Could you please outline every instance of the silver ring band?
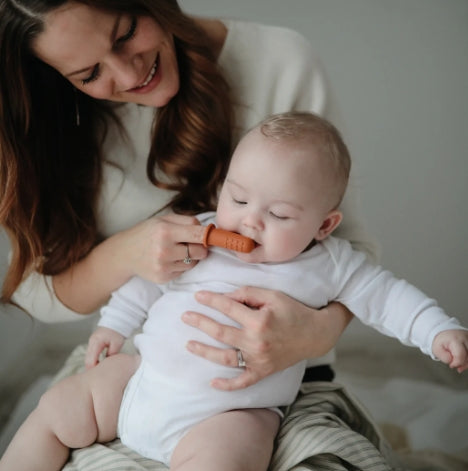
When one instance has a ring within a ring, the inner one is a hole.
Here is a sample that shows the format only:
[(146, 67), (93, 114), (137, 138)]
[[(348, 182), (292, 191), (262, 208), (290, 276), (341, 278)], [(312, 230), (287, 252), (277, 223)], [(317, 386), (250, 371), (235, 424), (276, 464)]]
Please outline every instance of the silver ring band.
[(236, 349), (238, 363), (238, 367), (240, 368), (244, 368), (246, 367), (246, 363), (243, 357), (242, 353), (240, 349)]
[(186, 248), (186, 256), (183, 260), (183, 263), (188, 265), (192, 263), (192, 260), (189, 253), (189, 247), (187, 243), (185, 244)]

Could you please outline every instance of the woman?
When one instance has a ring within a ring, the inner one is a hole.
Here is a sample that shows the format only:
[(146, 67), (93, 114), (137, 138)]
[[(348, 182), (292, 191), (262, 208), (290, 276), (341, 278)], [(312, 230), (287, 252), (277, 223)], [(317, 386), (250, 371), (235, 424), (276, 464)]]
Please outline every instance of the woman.
[[(11, 264), (3, 287), (3, 301), (16, 303), (33, 316), (47, 322), (73, 320), (97, 310), (113, 291), (135, 274), (156, 282), (168, 281), (208, 255), (201, 243), (203, 231), (191, 214), (213, 208), (219, 184), (225, 173), (230, 152), (242, 132), (269, 114), (292, 109), (304, 109), (321, 113), (326, 110), (323, 74), (306, 40), (291, 31), (242, 23), (190, 18), (181, 12), (175, 0), (108, 0), (50, 1), (0, 0), (0, 165), (0, 219), (12, 242)], [(184, 320), (233, 348), (223, 350), (193, 342), (188, 347), (193, 353), (222, 364), (236, 366), (242, 360), (246, 366), (243, 374), (231, 380), (218, 379), (214, 386), (224, 389), (245, 387), (304, 358), (315, 358), (315, 365), (327, 365), (333, 358), (329, 352), (353, 315), (334, 302), (321, 311), (310, 309), (277, 292), (247, 288), (230, 295), (200, 294), (199, 301), (225, 313), (244, 327), (240, 329), (219, 325), (196, 313), (185, 314)], [(372, 253), (372, 247), (364, 235), (350, 194), (343, 201), (347, 222), (339, 233), (355, 245)], [(329, 372), (316, 367), (310, 374), (313, 379), (331, 379)]]

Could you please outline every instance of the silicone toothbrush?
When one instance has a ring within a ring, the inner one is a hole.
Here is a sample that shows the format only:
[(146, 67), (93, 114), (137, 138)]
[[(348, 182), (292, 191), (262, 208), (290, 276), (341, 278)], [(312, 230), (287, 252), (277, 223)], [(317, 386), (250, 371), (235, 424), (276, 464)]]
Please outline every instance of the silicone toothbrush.
[(224, 248), (235, 251), (247, 253), (251, 252), (255, 247), (256, 244), (254, 240), (236, 233), (221, 229), (216, 228), (214, 224), (209, 224), (206, 228), (204, 233), (203, 242), (204, 247), (215, 246)]

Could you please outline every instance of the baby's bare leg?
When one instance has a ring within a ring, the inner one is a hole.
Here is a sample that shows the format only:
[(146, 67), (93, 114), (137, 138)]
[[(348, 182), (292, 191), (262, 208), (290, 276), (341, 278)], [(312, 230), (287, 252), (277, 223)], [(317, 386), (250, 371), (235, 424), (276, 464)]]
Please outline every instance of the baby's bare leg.
[(108, 358), (91, 370), (66, 378), (55, 385), (43, 395), (38, 405), (19, 429), (0, 461), (0, 471), (47, 471), (60, 470), (68, 458), (70, 448), (82, 448), (97, 441), (102, 442), (110, 441), (116, 437), (118, 414), (124, 389), (131, 376), (138, 366), (140, 358), (119, 354)]
[(172, 456), (170, 470), (175, 471), (260, 471), (267, 470), (272, 454), (274, 441), (280, 422), (279, 414), (267, 409), (246, 409), (226, 412), (207, 419), (196, 426), (184, 436), (177, 446)]

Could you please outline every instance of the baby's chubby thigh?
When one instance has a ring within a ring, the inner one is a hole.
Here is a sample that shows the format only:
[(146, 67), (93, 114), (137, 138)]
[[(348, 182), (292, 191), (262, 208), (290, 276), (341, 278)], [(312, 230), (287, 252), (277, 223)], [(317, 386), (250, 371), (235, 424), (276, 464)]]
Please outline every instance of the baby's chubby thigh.
[[(89, 372), (94, 374), (91, 379), (91, 383), (96, 421), (98, 428), (97, 442), (107, 442), (116, 438), (119, 413), (124, 391), (129, 381), (137, 370), (141, 360), (139, 355), (118, 354), (107, 358), (99, 365)], [(103, 367), (98, 371), (99, 366)]]
[(253, 409), (233, 410), (224, 412), (211, 417), (194, 426), (180, 441), (176, 447), (172, 456), (170, 469), (174, 471), (184, 470), (227, 471), (257, 471), (266, 470), (272, 454), (274, 442), (280, 423), (280, 416), (272, 409)]
[(140, 361), (139, 357), (122, 354), (118, 354), (106, 359), (93, 368), (66, 378), (62, 380), (45, 393), (41, 399), (38, 407), (50, 423), (53, 431), (63, 444), (71, 448), (81, 448), (96, 442), (106, 442), (116, 438), (118, 415), (124, 390), (130, 378), (136, 370)]

